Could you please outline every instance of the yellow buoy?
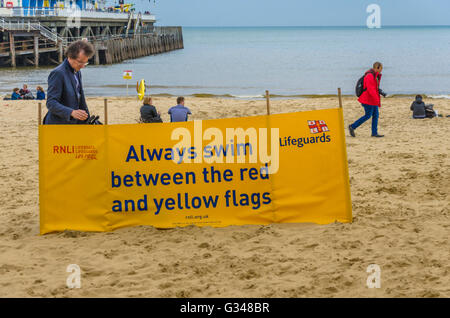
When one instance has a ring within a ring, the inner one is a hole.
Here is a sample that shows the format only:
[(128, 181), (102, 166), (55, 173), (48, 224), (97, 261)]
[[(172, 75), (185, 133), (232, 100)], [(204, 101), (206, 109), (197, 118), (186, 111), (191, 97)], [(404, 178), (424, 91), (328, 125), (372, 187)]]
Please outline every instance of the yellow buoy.
[(137, 82), (136, 90), (137, 90), (139, 100), (142, 101), (145, 95), (145, 88), (146, 90), (145, 84), (145, 80), (143, 79), (139, 82)]

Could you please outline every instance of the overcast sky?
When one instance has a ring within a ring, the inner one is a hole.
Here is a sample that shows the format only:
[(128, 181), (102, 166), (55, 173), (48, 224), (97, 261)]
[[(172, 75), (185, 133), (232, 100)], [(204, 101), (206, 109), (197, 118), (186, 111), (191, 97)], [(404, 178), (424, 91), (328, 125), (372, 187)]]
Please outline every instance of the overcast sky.
[(381, 6), (381, 19), (382, 25), (450, 25), (450, 0), (315, 0), (182, 0), (135, 0), (138, 9), (144, 11), (149, 10), (157, 15), (158, 25), (205, 26), (360, 26), (365, 25), (368, 14), (366, 10), (368, 5), (374, 3)]

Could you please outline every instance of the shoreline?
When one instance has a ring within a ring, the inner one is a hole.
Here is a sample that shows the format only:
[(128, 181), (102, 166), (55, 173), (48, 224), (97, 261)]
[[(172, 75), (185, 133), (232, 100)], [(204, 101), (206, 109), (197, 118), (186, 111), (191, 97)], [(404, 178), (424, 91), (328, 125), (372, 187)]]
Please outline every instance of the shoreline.
[[(246, 100), (265, 100), (265, 94), (257, 95), (244, 95), (222, 94), (201, 93), (185, 94), (177, 95), (166, 93), (159, 93), (153, 94), (149, 93), (145, 95), (155, 98), (175, 98), (179, 96), (183, 96), (187, 98), (197, 98), (202, 99), (206, 98), (219, 99)], [(269, 96), (271, 100), (300, 100), (315, 99), (338, 98), (338, 94), (296, 94), (292, 95), (270, 94)], [(437, 100), (450, 100), (450, 93), (446, 94), (431, 94), (419, 93), (417, 94), (393, 94), (386, 97), (382, 97), (382, 101), (385, 99), (389, 100), (399, 98), (404, 99), (408, 98), (414, 100), (416, 95), (421, 94), (424, 99)], [(97, 98), (115, 98), (124, 99), (137, 98), (137, 97), (133, 90), (133, 94), (125, 95), (98, 95), (85, 94), (86, 98), (96, 99)], [(354, 95), (348, 94), (343, 94), (342, 98), (358, 98)], [(9, 93), (0, 93), (0, 100), (10, 95)]]

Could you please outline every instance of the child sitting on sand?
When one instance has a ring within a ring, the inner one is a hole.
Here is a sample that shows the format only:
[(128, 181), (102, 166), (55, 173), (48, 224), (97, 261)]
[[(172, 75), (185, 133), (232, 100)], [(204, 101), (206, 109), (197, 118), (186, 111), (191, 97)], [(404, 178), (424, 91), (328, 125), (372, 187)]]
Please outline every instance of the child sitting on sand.
[(45, 95), (44, 89), (40, 86), (37, 86), (36, 91), (37, 89), (36, 99), (39, 100), (45, 100), (46, 96)]
[(17, 100), (22, 99), (22, 97), (19, 92), (20, 91), (19, 88), (15, 88), (14, 87), (13, 92), (11, 96), (11, 100)]

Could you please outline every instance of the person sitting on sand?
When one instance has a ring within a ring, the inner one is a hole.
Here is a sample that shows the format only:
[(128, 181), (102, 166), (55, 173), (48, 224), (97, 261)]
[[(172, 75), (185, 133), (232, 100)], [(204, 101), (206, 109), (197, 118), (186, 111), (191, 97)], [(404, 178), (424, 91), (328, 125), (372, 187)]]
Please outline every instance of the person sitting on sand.
[(410, 110), (413, 111), (413, 116), (411, 116), (415, 119), (421, 119), (426, 118), (425, 104), (422, 99), (422, 97), (421, 95), (417, 95), (414, 102), (411, 105)]
[(45, 92), (43, 88), (41, 86), (37, 86), (36, 91), (37, 89), (36, 98), (38, 100), (45, 100), (46, 98)]
[(22, 95), (21, 97), (19, 88), (15, 88), (14, 87), (13, 92), (11, 96), (11, 100), (17, 100), (22, 99)]
[(411, 111), (413, 111), (413, 118), (416, 119), (433, 118), (438, 116), (438, 112), (434, 110), (433, 109), (434, 104), (426, 104), (423, 102), (423, 98), (421, 95), (417, 95), (415, 100), (412, 104), (410, 108)]
[(142, 123), (158, 123), (162, 122), (162, 119), (160, 118), (160, 114), (157, 112), (156, 107), (152, 105), (152, 98), (150, 97), (145, 97), (143, 102), (143, 106), (140, 108), (141, 120)]
[(20, 94), (22, 99), (27, 100), (31, 100), (35, 99), (31, 91), (28, 89), (27, 84), (24, 84), (22, 90), (21, 88), (19, 92)]
[(23, 88), (22, 89), (21, 88), (19, 92), (22, 97), (29, 93), (30, 93), (30, 91), (27, 87), (27, 84), (23, 84)]
[(185, 100), (184, 97), (178, 97), (177, 100), (177, 105), (170, 108), (168, 112), (169, 115), (170, 113), (171, 118), (171, 122), (184, 122), (188, 120), (188, 115), (193, 113), (186, 107), (184, 105)]
[(427, 118), (442, 117), (443, 117), (442, 114), (438, 114), (438, 111), (433, 109), (434, 105), (435, 104), (425, 104), (425, 108), (426, 116)]

